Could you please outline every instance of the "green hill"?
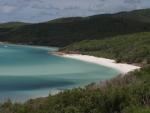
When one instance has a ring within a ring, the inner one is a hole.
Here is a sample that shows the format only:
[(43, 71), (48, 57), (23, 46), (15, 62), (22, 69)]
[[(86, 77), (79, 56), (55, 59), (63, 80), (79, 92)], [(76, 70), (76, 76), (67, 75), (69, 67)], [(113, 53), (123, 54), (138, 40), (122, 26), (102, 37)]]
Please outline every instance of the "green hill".
[(150, 21), (149, 23), (150, 18), (149, 13), (150, 15), (150, 11), (149, 9), (145, 9), (143, 10), (138, 10), (130, 12), (125, 12), (114, 14), (106, 14), (98, 15), (87, 17), (80, 17), (64, 18), (58, 19), (43, 23), (36, 24), (22, 25), (16, 28), (3, 32), (2, 30), (0, 33), (0, 41), (8, 41), (17, 43), (18, 42), (34, 44), (42, 45), (59, 46), (65, 46), (72, 43), (87, 39), (91, 40), (96, 39), (100, 39), (107, 38), (118, 35), (135, 33), (140, 32), (150, 31)]
[(61, 50), (61, 51), (70, 52), (76, 52), (84, 54), (92, 55), (102, 57), (108, 58), (115, 59), (119, 62), (137, 63), (148, 64), (150, 63), (150, 32), (146, 32), (142, 33), (138, 33), (129, 35), (124, 35), (113, 37), (108, 39), (98, 40), (87, 40), (72, 44), (62, 49)]
[(29, 25), (27, 23), (19, 22), (10, 22), (8, 23), (1, 23), (0, 26), (0, 36), (2, 34), (11, 32), (11, 30), (14, 30), (22, 26), (27, 25)]
[(0, 24), (0, 28), (13, 28), (11, 29), (15, 28), (25, 25), (27, 25), (27, 23), (19, 22), (9, 22), (7, 23), (2, 23)]
[(117, 18), (118, 16), (127, 18), (133, 20), (144, 22), (149, 23), (150, 21), (150, 15), (149, 11), (150, 13), (150, 9), (145, 9), (141, 10), (137, 10), (129, 12), (124, 12), (118, 13)]

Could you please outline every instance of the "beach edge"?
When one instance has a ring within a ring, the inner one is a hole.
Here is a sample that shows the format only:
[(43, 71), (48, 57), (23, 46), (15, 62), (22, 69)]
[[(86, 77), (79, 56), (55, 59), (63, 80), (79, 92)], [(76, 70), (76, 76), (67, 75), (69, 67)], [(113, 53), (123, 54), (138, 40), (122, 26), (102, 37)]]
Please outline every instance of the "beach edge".
[(62, 52), (54, 52), (53, 55), (54, 55), (66, 58), (74, 59), (87, 62), (96, 64), (107, 67), (118, 70), (121, 74), (126, 74), (133, 71), (138, 70), (142, 69), (141, 68), (140, 66), (136, 66), (132, 64), (122, 63), (118, 63), (114, 60), (113, 59), (109, 59), (105, 58), (92, 56), (88, 55), (76, 54), (70, 54)]

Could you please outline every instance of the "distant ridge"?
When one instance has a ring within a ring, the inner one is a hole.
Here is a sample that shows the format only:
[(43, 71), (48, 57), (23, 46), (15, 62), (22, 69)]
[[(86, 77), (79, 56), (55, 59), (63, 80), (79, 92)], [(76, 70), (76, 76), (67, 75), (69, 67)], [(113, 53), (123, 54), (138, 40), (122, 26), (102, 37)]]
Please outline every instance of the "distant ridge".
[(150, 31), (150, 9), (140, 9), (142, 10), (137, 10), (128, 12), (124, 12), (113, 14), (105, 14), (86, 17), (77, 17), (63, 18), (57, 19), (47, 22), (35, 24), (17, 23), (8, 23), (0, 25), (0, 41), (8, 41), (18, 43), (36, 44), (40, 45), (59, 46), (65, 46), (72, 43), (84, 40), (103, 39), (107, 37), (108, 38), (114, 36), (126, 34), (130, 34), (140, 32), (145, 32)]
[(2, 23), (0, 24), (0, 28), (12, 28), (21, 26), (26, 25), (28, 25), (28, 23), (20, 22), (10, 22), (6, 23)]

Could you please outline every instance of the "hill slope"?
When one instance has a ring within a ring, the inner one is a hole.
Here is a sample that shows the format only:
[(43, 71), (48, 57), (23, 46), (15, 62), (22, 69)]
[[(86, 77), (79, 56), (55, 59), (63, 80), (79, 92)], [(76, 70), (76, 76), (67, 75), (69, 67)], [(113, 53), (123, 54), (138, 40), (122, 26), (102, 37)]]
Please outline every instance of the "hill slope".
[[(26, 25), (30, 25), (28, 23), (18, 22), (8, 22), (10, 23), (6, 23), (0, 24), (0, 35), (6, 33), (8, 33), (12, 30), (14, 30), (20, 27)], [(1, 38), (2, 38), (2, 37), (1, 36)]]
[(128, 35), (123, 35), (102, 40), (87, 40), (72, 44), (60, 50), (67, 52), (69, 52), (71, 51), (80, 53), (85, 54), (91, 55), (108, 58), (115, 59), (119, 62), (137, 63), (148, 64), (150, 63), (150, 32), (147, 32), (143, 33), (139, 33)]
[(150, 21), (150, 12), (149, 14), (150, 10), (150, 9), (145, 9), (141, 10), (137, 10), (129, 12), (122, 12), (117, 14), (117, 18), (118, 16), (127, 18), (133, 20), (144, 22), (149, 23)]
[(28, 25), (28, 23), (18, 22), (7, 22), (9, 23), (4, 23), (0, 24), (0, 28), (13, 28), (11, 29), (16, 28), (24, 25)]
[(114, 14), (109, 14), (97, 15), (83, 18), (79, 17), (73, 18), (66, 18), (58, 19), (43, 23), (35, 24), (24, 25), (17, 28), (12, 29), (7, 32), (0, 32), (0, 40), (3, 41), (19, 42), (43, 45), (60, 46), (65, 46), (74, 42), (75, 42), (87, 39), (91, 40), (92, 39), (102, 39), (107, 37), (107, 38), (118, 35), (127, 34), (146, 31), (150, 31), (150, 21), (149, 23), (150, 18), (149, 13), (150, 15), (150, 10), (148, 9), (143, 9), (145, 10), (140, 10), (129, 12), (125, 12)]

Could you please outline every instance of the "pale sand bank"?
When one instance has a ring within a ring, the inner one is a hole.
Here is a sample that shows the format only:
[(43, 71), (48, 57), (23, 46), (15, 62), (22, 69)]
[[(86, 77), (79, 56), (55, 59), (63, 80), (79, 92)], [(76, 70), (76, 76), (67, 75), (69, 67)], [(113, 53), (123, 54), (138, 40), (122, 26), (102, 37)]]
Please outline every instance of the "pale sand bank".
[(115, 60), (114, 60), (103, 58), (96, 57), (87, 55), (75, 54), (69, 54), (57, 53), (59, 54), (55, 53), (58, 55), (63, 57), (75, 59), (84, 61), (97, 64), (112, 68), (113, 68), (119, 71), (123, 74), (127, 74), (126, 73), (142, 68), (140, 67), (128, 64), (122, 63), (116, 63)]

